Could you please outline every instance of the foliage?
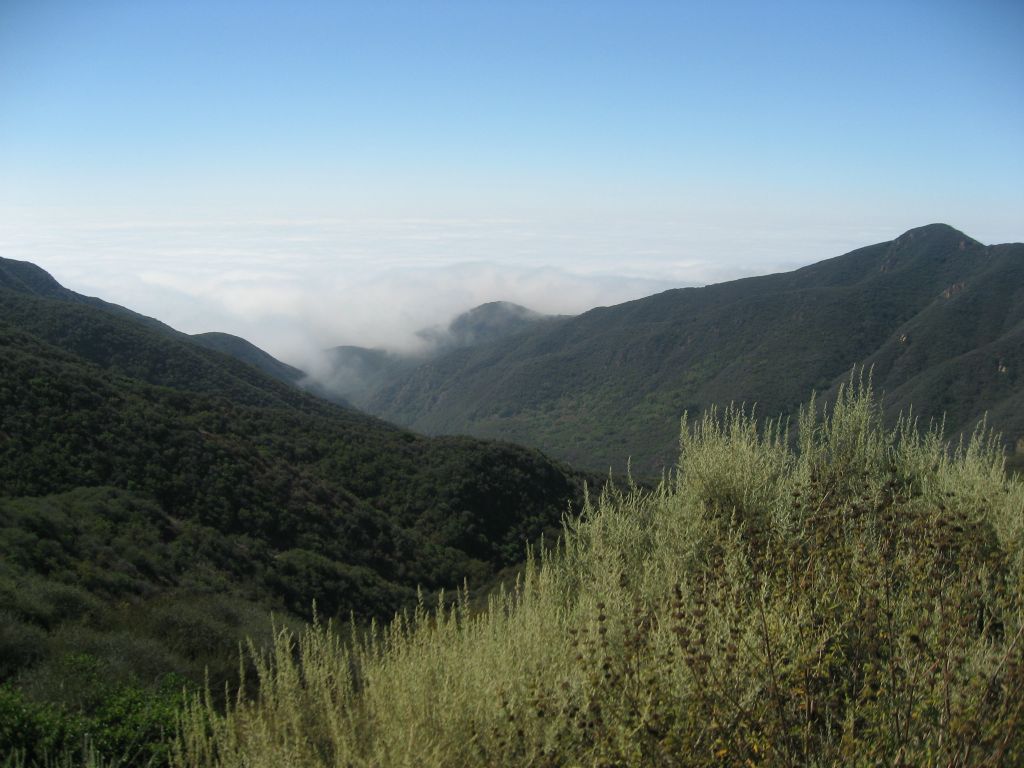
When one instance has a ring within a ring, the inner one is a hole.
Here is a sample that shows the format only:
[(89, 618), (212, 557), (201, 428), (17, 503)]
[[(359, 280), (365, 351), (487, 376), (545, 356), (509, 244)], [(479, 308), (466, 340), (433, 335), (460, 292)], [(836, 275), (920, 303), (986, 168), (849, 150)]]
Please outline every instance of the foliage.
[(214, 332), (191, 335), (188, 339), (193, 343), (223, 353), (257, 368), (274, 379), (291, 384), (297, 384), (307, 376), (304, 372), (279, 361), (246, 340), (230, 334)]
[[(18, 766), (34, 766), (108, 763), (117, 766), (161, 765), (167, 763), (179, 711), (184, 702), (186, 682), (173, 676), (164, 677), (156, 688), (145, 688), (135, 685), (110, 686), (98, 675), (93, 673), (93, 684), (99, 688), (106, 688), (103, 694), (96, 694), (103, 704), (92, 713), (69, 712), (53, 704), (36, 702), (10, 686), (0, 686), (0, 754), (9, 756), (8, 761)], [(95, 669), (92, 659), (83, 657), (68, 662)]]
[(472, 612), (466, 595), (431, 612), (422, 607), (381, 629), (348, 636), (321, 622), (297, 634), (282, 628), (270, 655), (251, 650), (259, 683), (222, 713), (207, 696), (191, 699), (173, 761), (180, 768), (207, 766), (588, 765), (1012, 765), (1024, 760), (1024, 483), (1006, 478), (997, 444), (985, 433), (949, 450), (934, 430), (922, 434), (908, 418), (887, 432), (869, 389), (855, 381), (827, 410), (804, 409), (798, 450), (791, 449), (779, 425), (760, 425), (742, 409), (707, 415), (683, 434), (679, 468), (654, 491), (606, 489), (568, 528), (558, 550), (532, 559), (514, 588), (496, 593), (482, 612)]
[[(287, 550), (303, 550), (339, 563), (373, 570), (383, 598), (353, 595), (351, 600), (333, 599), (340, 614), (385, 615), (417, 585), (433, 588), (457, 584), (468, 574), (489, 574), (517, 559), (524, 543), (556, 527), (569, 502), (580, 492), (581, 480), (534, 451), (462, 438), (425, 439), (299, 393), (295, 407), (243, 405), (229, 398), (155, 386), (97, 367), (14, 328), (0, 326), (0, 347), (6, 364), (0, 370), (0, 493), (22, 500), (1, 500), (0, 535), (7, 536), (15, 567), (43, 575), (75, 572), (70, 581), (90, 592), (138, 594), (196, 580), (209, 584), (197, 562), (223, 573), (211, 581), (243, 583), (261, 594), (288, 579), (276, 557)], [(87, 500), (82, 495), (42, 501), (47, 494), (75, 494), (80, 487), (115, 487), (133, 495)], [(117, 559), (101, 540), (122, 531)], [(163, 338), (140, 327), (135, 329), (159, 352)], [(65, 311), (58, 302), (39, 305), (40, 314)]]
[[(112, 485), (152, 498), (169, 518), (191, 520), (225, 534), (275, 542), (277, 549), (299, 547), (375, 569), (389, 581), (435, 586), (457, 582), (466, 556), (506, 566), (509, 553), (521, 551), (522, 536), (535, 536), (558, 521), (569, 500), (579, 491), (579, 479), (534, 451), (468, 439), (425, 439), (305, 395), (295, 407), (245, 406), (227, 398), (158, 387), (96, 368), (31, 336), (0, 326), (0, 347), (6, 363), (0, 373), (0, 491), (13, 496), (37, 496), (87, 486)], [(467, 544), (465, 552), (431, 522), (465, 512), (495, 538)], [(476, 471), (483, 464), (494, 471), (486, 475)], [(149, 338), (159, 348), (159, 336)]]

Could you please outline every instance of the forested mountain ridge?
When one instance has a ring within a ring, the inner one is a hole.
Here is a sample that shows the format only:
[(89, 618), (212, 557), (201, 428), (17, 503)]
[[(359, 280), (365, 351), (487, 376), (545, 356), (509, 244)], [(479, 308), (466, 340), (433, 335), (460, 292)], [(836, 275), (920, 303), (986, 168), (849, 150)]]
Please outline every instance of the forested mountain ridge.
[[(0, 262), (0, 725), (0, 749), (23, 749), (28, 761), (78, 748), (86, 738), (128, 764), (166, 761), (182, 686), (209, 678), (215, 693), (238, 672), (238, 640), (267, 641), (268, 613), (277, 610), (279, 625), (310, 617), (314, 599), (321, 616), (381, 617), (416, 601), (416, 590), (489, 583), (502, 568), (519, 562), (526, 542), (557, 531), (564, 511), (581, 503), (583, 476), (531, 449), (465, 437), (428, 438), (315, 397), (259, 369), (262, 352), (235, 337), (207, 336), (208, 347), (148, 317), (67, 291), (32, 264)], [(912, 401), (918, 415), (948, 414), (951, 429), (971, 426), (982, 404), (991, 409), (993, 427), (1020, 435), (1022, 346), (1024, 342), (1024, 245), (984, 246), (945, 226), (933, 226), (795, 272), (667, 293), (569, 318), (532, 323), (500, 339), (464, 345), (415, 368), (395, 391), (411, 397), (413, 382), (432, 386), (432, 418), (463, 395), (477, 424), (519, 425), (523, 435), (591, 458), (603, 449), (621, 467), (633, 444), (654, 452), (683, 411), (732, 400), (758, 401), (768, 417), (806, 399), (811, 386), (827, 391), (857, 363), (874, 366), (876, 387), (887, 388), (890, 408)], [(750, 480), (737, 463), (749, 454), (711, 451), (705, 459), (712, 474), (742, 483)], [(879, 488), (891, 489), (889, 454), (872, 453)], [(918, 459), (909, 460), (898, 480), (913, 485)], [(700, 463), (691, 445), (683, 452), (690, 474)], [(724, 501), (710, 507), (744, 526)], [(624, 581), (602, 564), (602, 577)], [(994, 462), (989, 482), (1004, 477)]]
[[(544, 526), (556, 526), (581, 478), (528, 449), (465, 438), (425, 438), (286, 386), (233, 359), (169, 337), (140, 324), (78, 302), (39, 298), (0, 289), (0, 344), (3, 348), (0, 494), (32, 496), (106, 484), (146, 492), (171, 513), (199, 519), (224, 531), (272, 537), (276, 546), (304, 536), (304, 515), (333, 526), (351, 512), (372, 513), (381, 529), (422, 525), (434, 540), (449, 528), (446, 513), (485, 520), (484, 529), (511, 527), (534, 515), (546, 518)], [(505, 544), (480, 541), (466, 546), (485, 561)], [(504, 565), (519, 557), (523, 542), (519, 541), (491, 564)], [(448, 579), (420, 575), (407, 585), (438, 586)]]
[(96, 297), (85, 296), (65, 288), (47, 272), (34, 263), (0, 257), (0, 288), (15, 293), (41, 298), (54, 299), (70, 303), (87, 305), (119, 316), (126, 317), (172, 336), (186, 336), (158, 320), (135, 312), (125, 307), (105, 301)]
[(378, 394), (364, 406), (374, 414), (428, 433), (458, 432), (500, 438), (534, 446), (581, 466), (620, 469), (628, 455), (640, 473), (655, 473), (672, 462), (679, 416), (685, 411), (696, 415), (711, 404), (756, 403), (764, 415), (792, 414), (811, 390), (832, 390), (857, 365), (875, 365), (875, 382), (892, 414), (911, 400), (923, 418), (946, 418), (950, 430), (970, 430), (987, 409), (1011, 441), (1024, 436), (1021, 315), (1024, 298), (1024, 244), (985, 246), (947, 225), (937, 224), (911, 230), (893, 241), (876, 244), (790, 272), (743, 279), (699, 288), (677, 289), (620, 305), (600, 308), (487, 345), (457, 350), (422, 365)]
[(160, 321), (98, 298), (85, 296), (63, 287), (47, 272), (34, 264), (0, 257), (0, 289), (6, 289), (13, 294), (56, 300), (102, 310), (109, 314), (141, 324), (174, 339), (187, 342), (231, 356), (245, 363), (256, 367), (271, 377), (290, 385), (300, 385), (307, 377), (305, 372), (277, 360), (245, 339), (226, 333), (212, 332), (191, 335), (180, 332)]

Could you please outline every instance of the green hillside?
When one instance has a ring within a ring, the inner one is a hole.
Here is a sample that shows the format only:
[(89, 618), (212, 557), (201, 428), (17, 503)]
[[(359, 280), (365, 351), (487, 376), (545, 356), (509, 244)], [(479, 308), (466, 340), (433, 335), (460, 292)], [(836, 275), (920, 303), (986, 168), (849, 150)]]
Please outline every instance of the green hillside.
[[(182, 690), (168, 674), (199, 683), (207, 666), (215, 683), (237, 673), (237, 642), (266, 636), (271, 609), (287, 621), (310, 616), (314, 600), (321, 616), (384, 618), (415, 601), (416, 591), (485, 584), (502, 569), (520, 561), (525, 544), (557, 529), (570, 503), (579, 503), (583, 478), (532, 450), (467, 438), (425, 438), (303, 393), (231, 357), (87, 302), (0, 288), (0, 588), (0, 749), (20, 743), (31, 751), (75, 740), (86, 729), (112, 729), (110, 708), (126, 697), (143, 708), (159, 708)], [(128, 750), (127, 741), (151, 744), (130, 729), (100, 738), (104, 749)]]
[(946, 412), (950, 429), (969, 429), (989, 409), (1011, 441), (1024, 436), (1020, 322), (1024, 296), (1024, 249), (1022, 245), (985, 246), (946, 225), (933, 225), (909, 231), (895, 240), (871, 246), (791, 272), (667, 292), (530, 329), (505, 340), (455, 351), (428, 362), (378, 392), (364, 407), (385, 418), (429, 433), (462, 433), (507, 439), (539, 448), (575, 464), (597, 469), (621, 468), (630, 456), (636, 471), (653, 474), (672, 462), (678, 420), (685, 410), (694, 415), (712, 404), (757, 403), (762, 415), (793, 414), (810, 390), (833, 390), (855, 364), (875, 364), (875, 383), (886, 395), (891, 415), (911, 401), (919, 415), (940, 418)]
[[(947, 227), (933, 226), (795, 272), (667, 293), (570, 318), (535, 320), (501, 339), (464, 345), (413, 369), (378, 392), (410, 407), (429, 391), (424, 427), (510, 434), (586, 460), (649, 472), (682, 447), (677, 471), (659, 488), (584, 500), (584, 476), (530, 449), (468, 437), (425, 437), (303, 392), (289, 370), (243, 340), (217, 333), (198, 340), (120, 307), (69, 292), (33, 265), (0, 260), (0, 760), (32, 766), (92, 748), (116, 765), (548, 765), (879, 764), (989, 760), (993, 765), (1020, 758), (1022, 538), (1020, 481), (1007, 480), (999, 445), (983, 440), (954, 453), (907, 421), (889, 433), (869, 393), (840, 389), (853, 362), (869, 364), (891, 410), (912, 404), (915, 416), (947, 414), (947, 433), (972, 428), (984, 408), (1012, 441), (1024, 435), (1020, 373), (1024, 355), (1024, 245), (983, 246)], [(818, 422), (811, 406), (789, 436), (736, 412), (698, 417), (707, 403), (757, 400), (760, 414), (795, 413), (813, 387), (838, 404)], [(557, 551), (540, 553), (515, 590), (486, 598), (486, 588), (518, 571), (527, 543), (556, 540), (569, 507), (586, 510)], [(362, 634), (369, 624), (416, 605), (418, 598), (441, 607), (400, 620), (382, 635)], [(343, 643), (323, 622), (351, 618), (355, 634)], [(189, 701), (183, 742), (172, 738), (178, 716)], [(232, 696), (244, 638), (244, 690)], [(678, 442), (679, 413), (698, 418)], [(464, 398), (463, 422), (442, 420)], [(466, 579), (475, 593), (452, 597)]]
[(0, 257), (0, 287), (8, 292), (5, 296), (14, 293), (42, 298), (54, 299), (70, 303), (79, 304), (103, 310), (111, 314), (130, 319), (171, 336), (186, 336), (158, 320), (142, 315), (122, 306), (110, 303), (98, 298), (85, 296), (70, 290), (59, 284), (49, 273), (32, 263)]
[(945, 413), (948, 423), (957, 431), (970, 429), (983, 407), (989, 413), (989, 421), (1014, 440), (1024, 437), (1024, 288), (1024, 248), (1018, 245), (987, 248), (989, 262), (945, 290), (937, 299), (899, 329), (866, 363), (872, 366), (879, 381), (884, 381), (890, 409), (906, 409), (912, 404), (929, 409), (930, 415)]

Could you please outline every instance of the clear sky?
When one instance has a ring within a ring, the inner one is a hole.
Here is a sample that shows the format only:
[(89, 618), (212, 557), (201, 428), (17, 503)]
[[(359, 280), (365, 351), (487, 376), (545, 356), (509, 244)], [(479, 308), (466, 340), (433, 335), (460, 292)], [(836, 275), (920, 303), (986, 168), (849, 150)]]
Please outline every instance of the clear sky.
[(1024, 240), (1024, 3), (1014, 0), (815, 2), (346, 2), (0, 0), (0, 255), (36, 261), (69, 285), (156, 315), (189, 331), (217, 329), (241, 332), (287, 357), (299, 328), (312, 329), (309, 344), (394, 341), (409, 325), (439, 319), (473, 301), (510, 297), (549, 311), (575, 311), (673, 285), (788, 268), (892, 237), (913, 226), (942, 220), (987, 243)]

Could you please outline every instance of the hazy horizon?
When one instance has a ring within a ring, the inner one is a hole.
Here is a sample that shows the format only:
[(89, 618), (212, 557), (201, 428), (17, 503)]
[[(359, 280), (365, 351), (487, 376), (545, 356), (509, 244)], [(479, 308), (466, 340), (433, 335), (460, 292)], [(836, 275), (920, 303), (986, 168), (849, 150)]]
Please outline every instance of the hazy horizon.
[(1024, 6), (1003, 1), (829, 4), (525, 3), (508, 5), (450, 2), (363, 5), (321, 2), (89, 3), (15, 0), (0, 8), (0, 255), (35, 262), (71, 289), (113, 301), (192, 333), (216, 330), (240, 335), (297, 365), (323, 347), (344, 344), (409, 348), (417, 331), (486, 301), (506, 299), (542, 312), (571, 314), (677, 287), (791, 269), (893, 237), (912, 227), (943, 221), (986, 243), (1024, 240)]

